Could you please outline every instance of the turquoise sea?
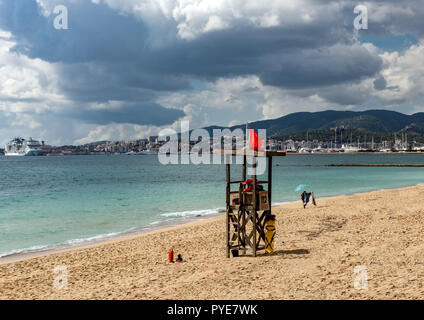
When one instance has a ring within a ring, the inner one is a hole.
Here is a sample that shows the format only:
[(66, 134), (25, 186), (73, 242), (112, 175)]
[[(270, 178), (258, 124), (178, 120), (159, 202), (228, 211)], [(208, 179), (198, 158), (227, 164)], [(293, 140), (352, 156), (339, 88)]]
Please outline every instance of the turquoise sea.
[[(127, 231), (138, 232), (166, 223), (178, 223), (194, 217), (216, 213), (225, 207), (225, 165), (161, 165), (155, 155), (132, 156), (126, 155), (100, 156), (25, 157), (0, 157), (0, 256), (26, 251), (66, 245), (74, 245), (118, 235)], [(424, 164), (424, 154), (332, 154), (328, 155), (308, 154), (274, 158), (273, 177), (273, 202), (279, 203), (298, 200), (300, 195), (293, 190), (300, 184), (308, 184), (317, 198), (420, 184), (424, 182), (424, 168), (368, 167), (329, 167), (325, 165), (340, 163), (391, 163)], [(241, 177), (241, 166), (233, 166), (232, 177)]]

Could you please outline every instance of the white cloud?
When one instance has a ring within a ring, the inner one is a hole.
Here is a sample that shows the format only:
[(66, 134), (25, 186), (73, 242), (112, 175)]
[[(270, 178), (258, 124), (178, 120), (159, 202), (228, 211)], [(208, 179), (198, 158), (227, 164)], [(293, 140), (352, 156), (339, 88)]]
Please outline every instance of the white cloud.
[[(130, 140), (135, 140), (146, 137), (150, 135), (157, 135), (160, 130), (160, 127), (150, 126), (143, 126), (131, 124), (125, 124), (111, 123), (113, 124), (95, 126), (89, 125), (84, 125), (89, 128), (88, 131), (83, 138), (77, 139), (72, 143), (79, 145), (88, 143), (96, 141), (102, 141), (107, 140), (107, 141)], [(82, 124), (81, 127), (84, 127)]]
[[(60, 76), (57, 72), (55, 65), (39, 59), (33, 59), (12, 50), (16, 43), (12, 39), (10, 33), (0, 30), (0, 52), (0, 120), (2, 127), (0, 131), (0, 143), (3, 144), (8, 141), (14, 136), (23, 136), (27, 137), (31, 136), (38, 139), (45, 139), (48, 137), (58, 143), (68, 141), (66, 136), (56, 124), (52, 117), (57, 112), (62, 111), (73, 107), (71, 102), (63, 95), (57, 87), (58, 80)], [(59, 127), (65, 128), (63, 118)], [(67, 134), (72, 134), (69, 130)]]
[(176, 24), (177, 33), (180, 38), (188, 40), (210, 31), (232, 28), (243, 23), (249, 23), (261, 28), (280, 26), (292, 27), (306, 23), (326, 23), (323, 10), (327, 11), (325, 16), (334, 16), (335, 11), (340, 12), (341, 6), (330, 3), (326, 6), (311, 0), (269, 0), (265, 1), (249, 0), (125, 0), (102, 0), (112, 8), (127, 13), (133, 14), (139, 17), (149, 24), (153, 30), (164, 19)]
[(223, 21), (219, 16), (213, 15), (214, 16), (210, 16), (204, 28), (204, 32), (208, 32), (217, 30), (221, 30), (227, 28), (228, 24)]
[(418, 101), (424, 96), (424, 41), (422, 41), (417, 45), (413, 45), (401, 55), (399, 52), (385, 52), (380, 56), (383, 58), (385, 67), (381, 74), (384, 78), (386, 82), (386, 87), (384, 90), (378, 91), (375, 94), (380, 100), (386, 103), (402, 103), (408, 101)]
[[(15, 44), (13, 41), (0, 38), (0, 110), (8, 112), (8, 111), (17, 113), (24, 112), (28, 112), (41, 113), (55, 108), (54, 102), (62, 103), (67, 99), (56, 89), (57, 75), (53, 65), (39, 59), (31, 59), (21, 54), (11, 51), (11, 49)], [(20, 101), (14, 105), (13, 101)]]
[(196, 91), (174, 93), (161, 97), (157, 102), (167, 107), (182, 107), (187, 115), (186, 119), (190, 120), (192, 128), (197, 128), (215, 124), (224, 126), (238, 124), (248, 121), (254, 121), (262, 119), (269, 119), (279, 117), (293, 112), (306, 111), (318, 111), (324, 108), (340, 109), (344, 107), (327, 101), (316, 93), (310, 93), (300, 96), (298, 92), (286, 90), (275, 87), (263, 85), (257, 76), (248, 76), (244, 77), (237, 77), (228, 79), (222, 78), (213, 83), (207, 83), (205, 90), (194, 92)]
[(10, 39), (12, 35), (11, 33), (0, 29), (0, 39)]

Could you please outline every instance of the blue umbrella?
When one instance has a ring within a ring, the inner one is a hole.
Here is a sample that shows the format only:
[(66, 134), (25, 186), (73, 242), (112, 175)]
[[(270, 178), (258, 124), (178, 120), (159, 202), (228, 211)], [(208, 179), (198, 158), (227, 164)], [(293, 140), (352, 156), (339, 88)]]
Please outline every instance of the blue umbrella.
[(306, 189), (307, 186), (308, 188), (308, 185), (306, 184), (301, 184), (297, 186), (294, 191), (296, 192)]

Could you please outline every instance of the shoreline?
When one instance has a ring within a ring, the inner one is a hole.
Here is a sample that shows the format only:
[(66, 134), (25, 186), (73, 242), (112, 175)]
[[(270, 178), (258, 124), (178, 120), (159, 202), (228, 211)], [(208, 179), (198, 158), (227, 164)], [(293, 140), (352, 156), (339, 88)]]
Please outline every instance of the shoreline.
[[(75, 250), (82, 249), (89, 247), (102, 245), (117, 241), (124, 241), (146, 235), (153, 234), (157, 232), (165, 232), (176, 228), (189, 226), (194, 223), (204, 221), (212, 220), (225, 215), (225, 210), (219, 212), (196, 216), (190, 216), (179, 219), (167, 220), (125, 231), (95, 236), (84, 239), (73, 239), (61, 244), (53, 245), (46, 245), (39, 249), (23, 249), (19, 252), (4, 255), (0, 257), (0, 266), (6, 264), (22, 261), (29, 259)], [(356, 195), (364, 195), (369, 193), (390, 190), (402, 190), (406, 188), (416, 187), (424, 185), (424, 182), (419, 184), (401, 187), (397, 187), (380, 189), (374, 189), (362, 192), (356, 192), (343, 194), (324, 196), (317, 198), (317, 200), (328, 200)], [(273, 205), (273, 209), (278, 210), (287, 205), (294, 204), (301, 200), (291, 200), (293, 201), (277, 202)]]
[(105, 244), (112, 241), (130, 239), (135, 237), (173, 228), (205, 220), (213, 219), (223, 215), (226, 211), (222, 212), (207, 214), (200, 216), (185, 217), (181, 219), (167, 220), (145, 226), (140, 227), (125, 231), (99, 235), (82, 239), (73, 239), (61, 244), (51, 245), (47, 245), (37, 249), (16, 249), (20, 252), (14, 252), (0, 256), (0, 265), (44, 256), (57, 253), (65, 252), (71, 250), (77, 250), (82, 248)]

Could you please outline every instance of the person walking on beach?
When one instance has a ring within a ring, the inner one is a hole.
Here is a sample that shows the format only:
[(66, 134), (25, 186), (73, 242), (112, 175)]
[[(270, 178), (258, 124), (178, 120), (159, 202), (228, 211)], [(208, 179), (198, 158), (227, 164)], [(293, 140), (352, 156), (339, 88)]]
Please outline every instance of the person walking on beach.
[(313, 192), (309, 192), (309, 193), (304, 190), (302, 194), (301, 195), (301, 200), (303, 201), (303, 205), (305, 209), (306, 207), (306, 206), (309, 202), (310, 198), (312, 199), (312, 203), (316, 206), (316, 204)]

